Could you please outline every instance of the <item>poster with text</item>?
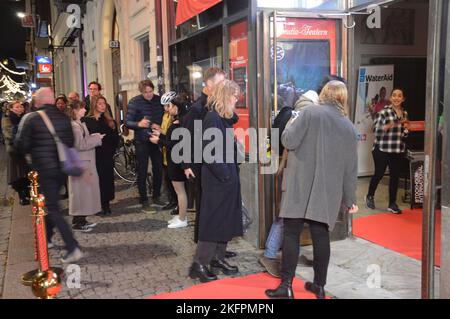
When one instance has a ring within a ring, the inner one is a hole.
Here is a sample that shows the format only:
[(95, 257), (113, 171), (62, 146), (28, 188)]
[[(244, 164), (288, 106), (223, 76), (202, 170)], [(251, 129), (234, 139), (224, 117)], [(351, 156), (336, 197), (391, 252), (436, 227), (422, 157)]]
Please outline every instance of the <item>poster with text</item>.
[(389, 105), (389, 98), (394, 85), (394, 65), (380, 65), (376, 66), (364, 66), (359, 68), (358, 91), (356, 103), (355, 121), (355, 125), (358, 132), (358, 176), (371, 176), (374, 172), (374, 165), (372, 155), (374, 137), (373, 128), (374, 120), (378, 112), (382, 110), (385, 106)]

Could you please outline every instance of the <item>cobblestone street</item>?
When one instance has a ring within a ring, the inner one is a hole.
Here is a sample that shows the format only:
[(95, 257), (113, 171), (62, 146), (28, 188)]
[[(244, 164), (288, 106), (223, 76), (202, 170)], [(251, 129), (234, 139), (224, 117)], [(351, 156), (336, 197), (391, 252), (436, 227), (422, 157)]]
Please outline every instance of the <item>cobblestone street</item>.
[[(193, 212), (188, 215), (191, 222), (189, 228), (171, 230), (167, 228), (167, 221), (172, 217), (167, 211), (150, 214), (140, 212), (136, 188), (119, 182), (116, 191), (116, 200), (112, 207), (113, 213), (111, 217), (103, 218), (94, 216), (89, 218), (90, 222), (95, 222), (99, 225), (90, 233), (75, 233), (76, 237), (87, 256), (78, 263), (81, 270), (81, 286), (76, 288), (68, 288), (66, 281), (71, 279), (75, 268), (66, 268), (66, 276), (64, 280), (63, 289), (57, 298), (143, 298), (162, 293), (176, 291), (189, 287), (198, 283), (188, 277), (188, 271), (195, 249), (193, 241)], [(243, 239), (237, 239), (230, 244), (229, 249), (238, 252), (238, 256), (233, 262), (239, 265), (240, 272), (238, 276), (261, 272), (262, 268), (258, 263), (258, 251)], [(55, 248), (50, 250), (51, 266), (62, 266), (60, 259), (63, 252), (63, 243), (59, 235), (54, 238)]]

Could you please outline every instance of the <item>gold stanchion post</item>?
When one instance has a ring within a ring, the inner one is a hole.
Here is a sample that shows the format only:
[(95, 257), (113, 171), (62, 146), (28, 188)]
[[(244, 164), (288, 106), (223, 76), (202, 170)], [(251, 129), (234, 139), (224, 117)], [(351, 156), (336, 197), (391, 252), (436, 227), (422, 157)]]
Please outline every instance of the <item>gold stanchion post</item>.
[(35, 258), (39, 264), (39, 269), (27, 273), (22, 276), (22, 283), (32, 287), (32, 291), (35, 296), (42, 299), (51, 299), (55, 297), (61, 289), (61, 277), (63, 270), (59, 268), (50, 268), (48, 254), (46, 233), (45, 218), (46, 214), (44, 210), (45, 204), (45, 200), (44, 196), (38, 193), (38, 172), (29, 172), (28, 177), (31, 182), (30, 199), (31, 197), (33, 227), (35, 242)]

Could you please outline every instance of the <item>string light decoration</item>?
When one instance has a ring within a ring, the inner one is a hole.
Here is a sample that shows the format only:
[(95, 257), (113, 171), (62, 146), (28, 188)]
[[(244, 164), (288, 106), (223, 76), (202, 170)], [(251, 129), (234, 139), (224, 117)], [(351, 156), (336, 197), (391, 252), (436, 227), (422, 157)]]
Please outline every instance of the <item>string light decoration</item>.
[(3, 75), (0, 79), (0, 89), (6, 88), (6, 91), (3, 91), (3, 93), (6, 97), (13, 98), (15, 94), (19, 93), (26, 97), (27, 93), (27, 92), (23, 90), (23, 87), (27, 84), (23, 83), (18, 83), (13, 80), (9, 75)]
[(6, 65), (10, 65), (9, 64), (7, 59), (3, 60), (0, 60), (0, 92), (3, 99), (9, 100), (18, 99), (20, 95), (24, 98), (29, 97), (30, 93), (26, 83), (20, 83), (15, 81), (12, 77), (20, 76), (22, 77), (21, 82), (26, 76), (26, 72), (20, 72), (12, 70)]
[(13, 71), (8, 68), (1, 62), (0, 63), (0, 67), (5, 70), (12, 74), (17, 75), (22, 75), (22, 76), (26, 75), (26, 72), (19, 72)]

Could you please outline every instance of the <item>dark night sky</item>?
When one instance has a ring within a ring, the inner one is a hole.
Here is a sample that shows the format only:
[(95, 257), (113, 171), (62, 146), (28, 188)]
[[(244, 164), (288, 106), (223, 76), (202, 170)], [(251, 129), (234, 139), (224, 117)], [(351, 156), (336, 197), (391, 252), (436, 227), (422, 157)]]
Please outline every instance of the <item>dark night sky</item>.
[(26, 60), (25, 47), (26, 38), (30, 29), (24, 28), (21, 25), (21, 19), (17, 17), (17, 12), (25, 12), (25, 1), (5, 0), (0, 0), (0, 58), (14, 58), (22, 60)]

